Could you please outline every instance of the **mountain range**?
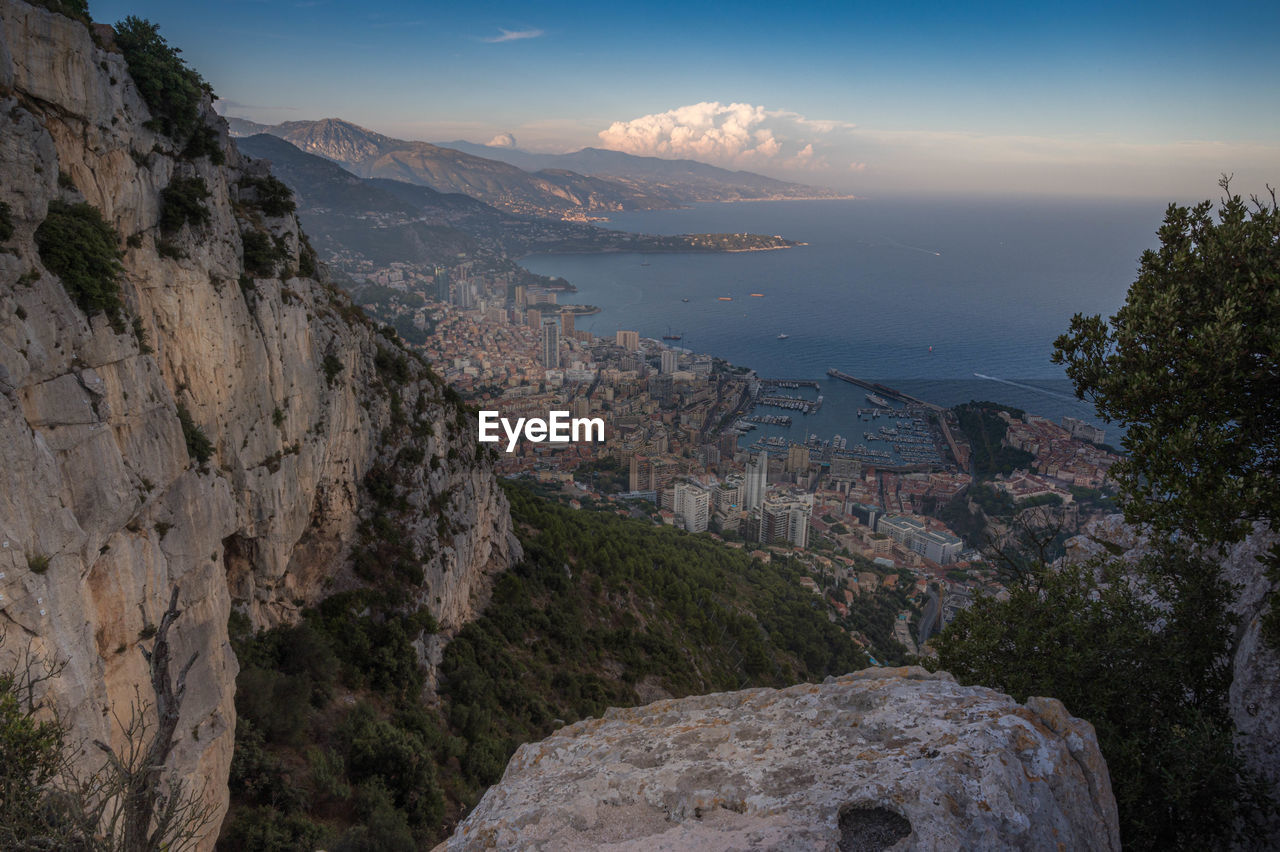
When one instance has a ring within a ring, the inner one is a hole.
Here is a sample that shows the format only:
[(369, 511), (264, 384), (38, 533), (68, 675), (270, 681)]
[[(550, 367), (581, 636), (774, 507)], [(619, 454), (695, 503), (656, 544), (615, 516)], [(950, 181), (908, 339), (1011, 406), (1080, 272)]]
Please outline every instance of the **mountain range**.
[[(341, 271), (352, 271), (364, 260), (380, 266), (396, 261), (427, 265), (453, 262), (459, 253), (496, 259), (540, 252), (653, 251), (714, 251), (707, 241), (694, 235), (657, 236), (609, 230), (591, 224), (515, 213), (462, 193), (446, 192), (400, 179), (359, 177), (329, 158), (306, 152), (283, 138), (264, 133), (237, 139), (238, 148), (248, 155), (269, 161), (273, 172), (297, 195), (299, 216), (323, 257)], [(754, 237), (758, 244), (777, 247), (791, 243), (778, 237)]]
[(558, 218), (582, 218), (626, 210), (671, 209), (695, 202), (840, 197), (829, 190), (790, 183), (747, 172), (731, 171), (690, 160), (666, 160), (592, 148), (569, 154), (547, 155), (459, 141), (441, 144), (395, 139), (337, 118), (267, 125), (235, 117), (227, 119), (232, 135), (242, 137), (265, 133), (282, 138), (301, 150), (334, 161), (359, 177), (395, 179), (449, 193), (463, 193), (513, 213)]

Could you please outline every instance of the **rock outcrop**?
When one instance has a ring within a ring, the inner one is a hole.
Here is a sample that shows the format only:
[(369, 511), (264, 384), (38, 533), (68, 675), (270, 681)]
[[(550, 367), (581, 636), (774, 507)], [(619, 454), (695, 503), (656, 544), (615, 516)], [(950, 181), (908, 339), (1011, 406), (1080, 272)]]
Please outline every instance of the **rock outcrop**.
[(789, 850), (916, 849), (1120, 849), (1117, 817), (1107, 769), (1090, 724), (1070, 716), (1056, 699), (1032, 698), (1024, 706), (991, 689), (959, 686), (950, 675), (909, 668), (874, 669), (781, 690), (759, 689), (659, 702), (567, 726), (541, 742), (521, 746), (501, 779), (443, 847), (454, 852), (485, 849), (712, 850), (755, 848)]
[[(228, 644), (227, 617), (238, 608), (259, 628), (293, 620), (305, 606), (359, 582), (348, 559), (369, 514), (369, 482), (394, 500), (394, 528), (411, 560), (405, 604), (428, 606), (446, 632), (468, 620), (485, 599), (489, 577), (519, 555), (503, 495), (460, 407), (425, 366), (372, 326), (334, 287), (298, 274), (308, 250), (292, 214), (270, 215), (255, 200), (253, 183), (266, 169), (240, 156), (207, 102), (201, 115), (221, 154), (193, 156), (143, 124), (151, 117), (121, 54), (79, 22), (15, 0), (0, 0), (0, 195), (14, 233), (0, 248), (0, 625), (7, 655), (29, 647), (37, 656), (68, 661), (66, 671), (50, 687), (76, 741), (119, 737), (112, 711), (126, 716), (148, 674), (140, 650), (177, 585), (183, 613), (173, 630), (175, 660), (197, 651), (171, 767), (223, 810), (233, 741), (236, 662)], [(116, 229), (123, 253), (122, 316), (86, 315), (42, 262), (33, 237), (54, 201), (90, 204)], [(162, 191), (176, 177), (202, 180), (208, 190), (208, 221), (161, 233)], [(246, 276), (243, 233), (265, 234), (280, 257), (273, 275)], [(209, 438), (213, 455), (202, 465), (189, 454), (187, 436), (196, 429)]]

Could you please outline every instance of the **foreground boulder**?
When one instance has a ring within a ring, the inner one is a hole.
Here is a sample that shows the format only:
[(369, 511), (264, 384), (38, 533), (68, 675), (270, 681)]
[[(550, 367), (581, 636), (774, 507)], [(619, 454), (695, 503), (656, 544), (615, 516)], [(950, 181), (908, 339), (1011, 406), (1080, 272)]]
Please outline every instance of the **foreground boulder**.
[(730, 849), (861, 850), (886, 849), (1120, 849), (1116, 810), (1106, 766), (1090, 723), (1071, 717), (1055, 698), (1030, 698), (1025, 706), (992, 689), (960, 686), (950, 675), (914, 668), (874, 669), (781, 690), (758, 689), (663, 701), (639, 708), (609, 710), (602, 719), (585, 720), (517, 750), (503, 776), (444, 846), (449, 850), (502, 849), (715, 850)]

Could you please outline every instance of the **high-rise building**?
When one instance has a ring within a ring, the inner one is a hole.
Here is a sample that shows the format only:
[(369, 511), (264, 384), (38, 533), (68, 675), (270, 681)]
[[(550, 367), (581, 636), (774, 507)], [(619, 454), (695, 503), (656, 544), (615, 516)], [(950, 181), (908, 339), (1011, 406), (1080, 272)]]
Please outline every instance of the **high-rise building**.
[(616, 334), (616, 345), (631, 352), (637, 351), (639, 347), (639, 341), (638, 332), (619, 330)]
[(542, 323), (542, 364), (547, 369), (556, 369), (560, 367), (559, 348), (559, 328), (554, 318), (546, 318)]
[(718, 485), (715, 491), (715, 510), (725, 514), (739, 509), (742, 502), (744, 485), (742, 475), (734, 473), (728, 476)]
[(450, 303), (450, 283), (448, 270), (442, 267), (436, 266), (434, 275), (436, 291), (436, 300), (443, 303)]
[(540, 310), (534, 309), (530, 309), (526, 311), (526, 325), (532, 328), (540, 330), (542, 325), (542, 314)]
[(789, 446), (785, 469), (788, 473), (795, 473), (804, 472), (808, 470), (810, 463), (810, 451), (807, 446), (793, 444)]
[(698, 483), (690, 482), (678, 482), (674, 488), (674, 501), (673, 510), (686, 530), (693, 533), (707, 531), (710, 514), (710, 492)]
[(785, 541), (799, 547), (807, 547), (808, 536), (813, 504), (813, 494), (790, 493), (766, 497), (760, 508), (759, 542), (772, 543)]
[(759, 508), (763, 501), (767, 490), (768, 472), (768, 453), (762, 450), (757, 456), (748, 463), (744, 482), (742, 508), (748, 512)]
[(585, 396), (579, 396), (573, 400), (571, 412), (574, 418), (584, 418), (589, 416), (590, 410), (590, 400)]
[(564, 338), (568, 340), (575, 340), (575, 315), (573, 311), (569, 310), (564, 310), (560, 312), (561, 326), (561, 333)]
[(474, 283), (467, 281), (458, 281), (453, 288), (453, 303), (458, 307), (462, 309), (468, 309), (474, 307), (476, 303), (476, 289)]
[(630, 460), (629, 469), (629, 490), (636, 491), (651, 490), (652, 472), (652, 461), (648, 456), (638, 455), (633, 455)]
[(526, 289), (525, 285), (516, 285), (514, 289), (514, 305), (516, 309), (521, 310), (525, 309), (526, 305)]
[(676, 372), (678, 365), (678, 353), (673, 350), (666, 349), (661, 352), (661, 364), (660, 369), (662, 374), (670, 374)]

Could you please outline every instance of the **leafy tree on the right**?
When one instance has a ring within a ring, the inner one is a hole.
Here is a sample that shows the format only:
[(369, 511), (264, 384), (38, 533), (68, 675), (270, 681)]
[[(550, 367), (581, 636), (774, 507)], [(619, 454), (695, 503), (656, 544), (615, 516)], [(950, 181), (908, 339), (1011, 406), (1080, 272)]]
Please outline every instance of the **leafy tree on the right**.
[[(1124, 306), (1107, 323), (1099, 316), (1074, 316), (1068, 333), (1055, 340), (1054, 362), (1064, 364), (1079, 397), (1092, 399), (1100, 415), (1125, 426), (1124, 459), (1111, 470), (1121, 489), (1125, 519), (1210, 545), (1240, 541), (1258, 521), (1280, 530), (1280, 212), (1273, 189), (1269, 203), (1230, 194), (1228, 177), (1219, 182), (1226, 193), (1214, 221), (1212, 202), (1205, 201), (1192, 208), (1170, 205), (1159, 233), (1161, 247), (1145, 252)], [(1272, 605), (1267, 627), (1273, 646), (1280, 644), (1280, 610)], [(1272, 554), (1271, 580), (1280, 582), (1280, 554)]]
[[(1188, 208), (1171, 204), (1159, 233), (1161, 247), (1145, 252), (1124, 306), (1111, 318), (1077, 316), (1055, 344), (1055, 361), (1064, 364), (1079, 397), (1092, 399), (1102, 417), (1125, 426), (1125, 459), (1113, 469), (1126, 519), (1150, 533), (1143, 559), (1104, 558), (1082, 566), (1047, 566), (1040, 560), (1011, 582), (1009, 599), (980, 598), (935, 640), (940, 665), (964, 682), (993, 686), (1023, 700), (1034, 694), (1063, 699), (1069, 711), (1093, 723), (1110, 770), (1126, 849), (1222, 848), (1236, 841), (1250, 848), (1266, 844), (1267, 818), (1276, 794), (1245, 768), (1235, 749), (1228, 700), (1237, 621), (1227, 609), (1233, 594), (1215, 562), (1221, 546), (1242, 540), (1260, 523), (1280, 530), (1280, 212), (1273, 195), (1269, 202), (1232, 195), (1224, 177), (1224, 197), (1214, 217), (1210, 201)], [(1280, 617), (1273, 602), (1268, 630), (1273, 646), (1280, 635)], [(1268, 571), (1276, 581), (1280, 554), (1273, 550)]]

